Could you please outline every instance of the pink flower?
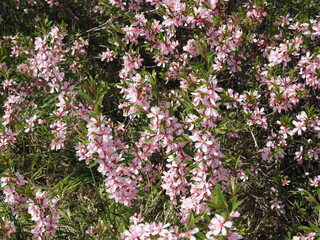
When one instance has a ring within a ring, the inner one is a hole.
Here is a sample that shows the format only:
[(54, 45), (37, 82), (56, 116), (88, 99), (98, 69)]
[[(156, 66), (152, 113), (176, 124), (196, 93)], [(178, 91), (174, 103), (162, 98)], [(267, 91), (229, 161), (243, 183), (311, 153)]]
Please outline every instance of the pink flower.
[(4, 229), (4, 236), (3, 234), (4, 239), (11, 239), (12, 236), (10, 235), (16, 232), (16, 228), (14, 224), (15, 223), (9, 220), (6, 220), (3, 216), (2, 218), (2, 222), (6, 224), (4, 226), (0, 226), (0, 230), (3, 229)]
[(237, 240), (242, 239), (244, 238), (240, 235), (234, 232), (229, 232), (228, 236), (227, 234), (227, 239), (230, 240)]
[(33, 131), (35, 126), (35, 122), (37, 118), (36, 114), (35, 116), (34, 114), (31, 118), (26, 120), (27, 124), (28, 122), (28, 127), (26, 127), (25, 132), (30, 132), (28, 131), (32, 132)]
[(215, 218), (213, 218), (208, 226), (210, 230), (206, 235), (207, 237), (211, 237), (209, 236), (213, 235), (215, 236), (221, 233), (221, 235), (225, 236), (227, 233), (227, 228), (231, 228), (232, 226), (232, 222), (230, 221), (226, 221), (221, 215), (217, 214), (215, 214)]
[(236, 218), (240, 217), (240, 213), (237, 211), (232, 211), (229, 216), (232, 218)]
[(101, 60), (101, 61), (105, 61), (107, 62), (112, 61), (115, 54), (114, 52), (109, 50), (108, 48), (107, 50), (99, 55), (99, 56)]
[(291, 181), (286, 178), (284, 178), (280, 181), (282, 181), (282, 186), (290, 185), (289, 184), (290, 182)]
[(302, 135), (302, 131), (306, 131), (306, 129), (305, 122), (299, 121), (295, 121), (294, 119), (293, 123), (295, 126), (295, 128), (291, 131), (291, 135), (295, 135), (293, 134), (298, 133), (298, 135)]
[(282, 201), (281, 201), (276, 198), (274, 200), (270, 201), (271, 205), (271, 209), (275, 209), (278, 215), (286, 213), (285, 212), (284, 208), (285, 206), (286, 205), (282, 204)]
[(198, 231), (199, 233), (199, 229), (197, 228), (195, 228), (193, 229), (181, 234), (182, 239), (183, 238), (186, 238), (192, 240), (196, 240), (196, 237), (194, 237), (194, 233), (195, 235)]

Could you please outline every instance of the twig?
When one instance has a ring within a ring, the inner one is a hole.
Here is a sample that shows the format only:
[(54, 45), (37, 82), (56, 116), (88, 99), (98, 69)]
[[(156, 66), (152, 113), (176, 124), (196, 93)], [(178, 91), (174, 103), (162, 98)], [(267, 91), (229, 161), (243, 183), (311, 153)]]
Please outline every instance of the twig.
[(255, 145), (256, 148), (259, 149), (259, 147), (257, 143), (256, 139), (250, 127), (249, 126), (250, 132), (254, 141)]

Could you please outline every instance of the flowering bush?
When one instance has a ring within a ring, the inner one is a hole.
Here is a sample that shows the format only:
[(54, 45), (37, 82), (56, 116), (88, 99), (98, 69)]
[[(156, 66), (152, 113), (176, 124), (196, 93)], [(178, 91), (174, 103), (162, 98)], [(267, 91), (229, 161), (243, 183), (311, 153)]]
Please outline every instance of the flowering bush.
[(277, 1), (273, 0), (224, 1), (212, 0), (108, 0), (80, 1), (48, 0), (44, 1), (24, 0), (8, 0), (1, 3), (0, 76), (1, 85), (0, 160), (2, 197), (0, 201), (0, 233), (3, 239), (226, 239), (318, 239), (320, 235), (319, 220), (320, 192), (319, 158), (320, 148), (320, 47), (320, 5), (314, 0)]

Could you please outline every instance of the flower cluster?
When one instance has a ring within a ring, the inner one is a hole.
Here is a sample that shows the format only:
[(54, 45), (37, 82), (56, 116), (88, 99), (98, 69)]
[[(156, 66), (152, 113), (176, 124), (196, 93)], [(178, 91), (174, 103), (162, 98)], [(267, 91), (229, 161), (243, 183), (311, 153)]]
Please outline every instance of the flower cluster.
[[(290, 226), (287, 231), (293, 231), (294, 239), (314, 239), (317, 232), (319, 197), (320, 112), (318, 107), (320, 98), (320, 18), (316, 1), (301, 1), (249, 0), (245, 1), (191, 0), (154, 0), (64, 1), (55, 0), (37, 1), (8, 0), (0, 11), (9, 14), (2, 19), (5, 23), (0, 35), (0, 105), (0, 161), (2, 201), (6, 213), (1, 222), (0, 232), (6, 240), (27, 231), (31, 239), (64, 238), (69, 234), (78, 238), (88, 237), (120, 239), (242, 239), (246, 234), (253, 239), (266, 239), (270, 235), (280, 239), (285, 233), (269, 226)], [(74, 206), (93, 201), (92, 210)], [(71, 210), (59, 212), (61, 202), (66, 202)], [(292, 224), (283, 221), (292, 216), (297, 216)], [(48, 195), (51, 191), (58, 194), (50, 200)], [(316, 206), (301, 207), (308, 201)], [(297, 225), (310, 222), (310, 227)], [(71, 191), (79, 191), (76, 199)], [(303, 229), (308, 232), (297, 233), (297, 229)], [(71, 216), (79, 219), (70, 223)]]
[[(55, 236), (55, 230), (58, 226), (58, 220), (61, 215), (57, 212), (57, 208), (59, 208), (60, 201), (58, 197), (56, 197), (51, 200), (45, 197), (45, 192), (37, 192), (34, 200), (27, 197), (19, 188), (21, 186), (25, 186), (27, 182), (21, 174), (17, 173), (14, 175), (6, 174), (6, 176), (1, 178), (1, 187), (3, 187), (4, 198), (4, 202), (10, 206), (12, 215), (17, 219), (22, 217), (29, 213), (31, 220), (35, 222), (35, 227), (31, 231), (34, 239), (43, 239), (47, 236)], [(10, 235), (16, 231), (16, 228), (13, 222), (6, 220), (4, 229), (6, 234), (2, 235), (6, 238), (12, 237)]]

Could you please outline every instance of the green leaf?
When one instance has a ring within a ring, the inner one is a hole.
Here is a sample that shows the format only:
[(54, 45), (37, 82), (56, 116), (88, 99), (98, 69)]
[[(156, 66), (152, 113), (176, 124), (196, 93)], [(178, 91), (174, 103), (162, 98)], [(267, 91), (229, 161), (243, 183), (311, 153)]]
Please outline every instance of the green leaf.
[(200, 72), (200, 70), (204, 71), (205, 69), (203, 64), (196, 62), (192, 62), (194, 63), (189, 63), (189, 65), (191, 68), (195, 70), (199, 70)]
[(238, 184), (235, 189), (234, 193), (236, 193), (241, 189), (244, 184), (244, 182), (242, 182)]
[(178, 138), (189, 142), (191, 141), (188, 136), (187, 134), (182, 134), (178, 136)]
[(206, 53), (210, 51), (207, 50), (207, 47), (205, 43), (203, 42), (199, 43), (201, 42), (194, 42), (194, 44), (199, 54), (205, 59), (207, 59), (207, 57)]
[(218, 208), (217, 204), (216, 204), (212, 201), (204, 201), (205, 204), (209, 207), (213, 209), (217, 209)]
[(236, 162), (235, 167), (237, 170), (239, 162), (241, 157), (242, 151), (241, 149), (237, 154), (235, 158)]
[(194, 212), (192, 209), (191, 212), (190, 211), (187, 227), (187, 229), (189, 229), (193, 226), (195, 222)]
[(96, 103), (94, 108), (94, 112), (98, 115), (100, 114), (100, 111), (104, 97), (104, 96), (106, 93), (107, 92), (102, 92), (101, 95)]
[(156, 135), (154, 135), (150, 137), (146, 140), (146, 143), (148, 143), (156, 137)]
[(207, 238), (204, 233), (200, 232), (196, 233), (196, 236), (200, 239), (207, 239)]
[(310, 227), (315, 231), (318, 233), (320, 233), (320, 228), (311, 222), (309, 222)]
[(312, 194), (310, 193), (306, 190), (301, 191), (307, 195), (305, 198), (309, 201), (314, 203), (318, 203), (316, 199), (315, 200), (314, 196), (310, 195)]
[(98, 164), (94, 161), (88, 165), (88, 168), (91, 168), (97, 165)]
[(188, 148), (186, 147), (188, 146), (184, 146), (183, 148), (184, 154), (185, 152), (188, 156), (193, 157), (194, 157), (194, 152)]
[(149, 126), (144, 126), (143, 129), (148, 132), (154, 134), (154, 131), (152, 130), (151, 129)]
[(98, 119), (98, 115), (95, 113), (91, 111), (88, 112), (89, 116), (90, 116), (96, 119)]
[(217, 128), (219, 128), (228, 124), (230, 121), (228, 118), (227, 120), (220, 122), (217, 126)]
[(300, 230), (304, 230), (311, 231), (311, 228), (306, 226), (299, 226), (298, 229)]
[(227, 202), (224, 196), (223, 195), (221, 188), (219, 185), (216, 185), (216, 191), (215, 193), (217, 198), (219, 202), (219, 205), (224, 208), (227, 208), (228, 207)]
[(215, 133), (224, 135), (225, 133), (226, 135), (226, 132), (221, 130), (217, 128), (215, 128), (214, 131)]
[(244, 201), (236, 201), (232, 206), (232, 211), (236, 210), (243, 202)]
[(190, 108), (190, 112), (198, 117), (202, 117), (201, 116), (197, 110), (193, 108), (191, 110)]

